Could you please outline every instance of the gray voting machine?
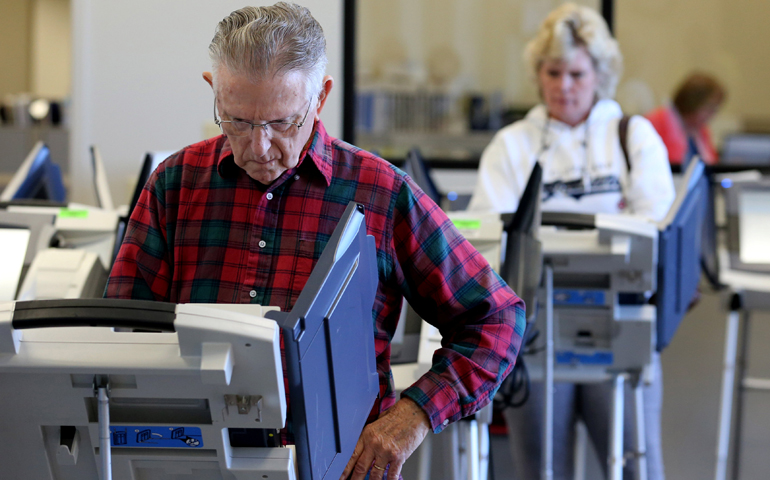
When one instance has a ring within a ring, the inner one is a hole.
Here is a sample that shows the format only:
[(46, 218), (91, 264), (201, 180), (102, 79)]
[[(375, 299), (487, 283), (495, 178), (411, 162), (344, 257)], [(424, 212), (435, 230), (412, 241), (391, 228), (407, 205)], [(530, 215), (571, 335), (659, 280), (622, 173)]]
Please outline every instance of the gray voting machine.
[[(338, 478), (350, 457), (379, 391), (374, 350), (372, 308), (377, 282), (374, 238), (367, 236), (362, 206), (350, 203), (291, 312), (253, 305), (186, 304), (106, 299), (54, 300), (0, 303), (0, 381), (4, 389), (0, 401), (0, 461), (3, 479), (229, 480), (255, 478), (276, 480)], [(295, 437), (296, 448), (281, 447), (279, 432), (289, 420)], [(286, 364), (282, 365), (280, 345), (281, 331), (284, 340)], [(283, 367), (291, 401), (287, 408)]]

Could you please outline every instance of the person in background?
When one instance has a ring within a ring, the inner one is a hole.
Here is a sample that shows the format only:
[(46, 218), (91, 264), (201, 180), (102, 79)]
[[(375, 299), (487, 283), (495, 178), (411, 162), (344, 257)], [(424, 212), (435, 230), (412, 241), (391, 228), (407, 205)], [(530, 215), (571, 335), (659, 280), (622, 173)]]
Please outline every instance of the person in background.
[[(231, 13), (219, 23), (209, 48), (213, 69), (202, 77), (212, 87), (214, 119), (224, 134), (183, 148), (168, 158), (152, 173), (133, 212), (106, 289), (106, 297), (188, 303), (253, 303), (291, 310), (350, 200), (364, 205), (367, 231), (376, 241), (379, 281), (371, 318), (349, 318), (350, 322), (373, 322), (380, 393), (342, 477), (354, 480), (397, 480), (403, 463), (430, 431), (436, 432), (487, 405), (514, 364), (522, 338), (525, 323), (524, 305), (442, 212), (407, 175), (384, 160), (328, 135), (319, 117), (333, 87), (332, 77), (325, 75), (326, 45), (322, 28), (305, 6), (281, 2), (269, 7), (246, 7)], [(434, 353), (434, 366), (396, 399), (390, 362), (390, 341), (394, 335), (404, 297), (424, 319), (442, 331), (442, 347)], [(291, 442), (290, 427), (282, 435), (284, 442)]]
[[(620, 127), (623, 112), (613, 98), (622, 67), (622, 56), (602, 17), (591, 8), (566, 3), (549, 14), (536, 35), (526, 46), (525, 59), (538, 86), (542, 102), (531, 110), (524, 119), (500, 130), (482, 153), (478, 178), (469, 209), (479, 211), (514, 212), (534, 166), (539, 161), (543, 170), (543, 209), (589, 213), (632, 213), (657, 221), (664, 217), (673, 203), (675, 192), (665, 146), (648, 120), (638, 115), (629, 119), (625, 136), (627, 155), (622, 151)], [(610, 384), (578, 385), (558, 382), (555, 387), (554, 428), (554, 479), (573, 479), (574, 447), (574, 424), (578, 416), (584, 421), (600, 458), (606, 458), (608, 449), (608, 425), (611, 402)], [(504, 410), (513, 457), (512, 463), (519, 480), (539, 478), (541, 452), (542, 384), (535, 382), (529, 399), (523, 407)], [(652, 365), (653, 381), (644, 388), (647, 459), (649, 479), (664, 479), (660, 437), (660, 416), (662, 400), (662, 382), (659, 358), (655, 353)], [(632, 409), (626, 409), (625, 436), (626, 451), (633, 445)], [(632, 462), (628, 462), (623, 475), (630, 479)], [(631, 406), (632, 395), (629, 387), (626, 396)]]
[(667, 148), (669, 155), (669, 160), (672, 165), (686, 165), (693, 155), (697, 155), (707, 164), (715, 164), (718, 160), (717, 153), (712, 141), (708, 123), (724, 102), (726, 95), (724, 87), (713, 76), (703, 73), (692, 73), (680, 84), (675, 93), (671, 104), (654, 109), (646, 115), (661, 137)]

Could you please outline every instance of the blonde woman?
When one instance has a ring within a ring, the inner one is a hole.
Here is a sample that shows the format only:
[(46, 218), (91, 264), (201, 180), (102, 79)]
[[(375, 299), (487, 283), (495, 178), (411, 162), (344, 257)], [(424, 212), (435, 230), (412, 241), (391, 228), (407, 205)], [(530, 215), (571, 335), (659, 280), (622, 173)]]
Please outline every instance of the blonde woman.
[[(539, 89), (542, 102), (530, 111), (524, 119), (500, 130), (482, 155), (478, 180), (470, 206), (470, 210), (514, 212), (536, 161), (543, 167), (543, 209), (589, 213), (629, 213), (660, 221), (672, 205), (675, 194), (665, 146), (649, 121), (642, 117), (633, 117), (627, 124), (625, 139), (627, 153), (622, 152), (620, 126), (623, 115), (620, 106), (612, 99), (622, 70), (622, 56), (602, 17), (591, 8), (566, 4), (551, 12), (525, 50), (525, 58)], [(554, 479), (573, 478), (574, 423), (579, 417), (586, 423), (591, 438), (601, 458), (606, 458), (611, 394), (609, 385), (587, 385), (557, 384), (555, 389), (554, 428)], [(542, 390), (534, 382), (532, 396), (522, 408), (505, 410), (515, 467), (518, 480), (539, 479)], [(654, 382), (645, 388), (645, 406), (648, 471), (650, 480), (664, 479), (660, 441), (660, 418), (662, 382), (658, 356), (653, 361)], [(627, 420), (625, 430), (626, 451), (633, 445), (633, 421)], [(633, 462), (629, 462), (623, 476), (630, 478)], [(628, 420), (633, 410), (627, 409)]]

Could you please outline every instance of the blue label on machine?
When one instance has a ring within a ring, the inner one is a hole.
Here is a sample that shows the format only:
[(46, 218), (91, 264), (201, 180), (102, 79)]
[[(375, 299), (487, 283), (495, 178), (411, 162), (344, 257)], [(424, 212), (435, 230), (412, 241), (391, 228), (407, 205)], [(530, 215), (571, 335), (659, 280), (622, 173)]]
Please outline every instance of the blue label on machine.
[(180, 427), (158, 426), (149, 427), (133, 426), (110, 426), (111, 440), (111, 447), (118, 447), (173, 448), (199, 448), (203, 447), (203, 441), (200, 427)]
[(612, 352), (577, 353), (572, 351), (558, 351), (556, 354), (556, 362), (560, 364), (572, 364), (595, 365), (611, 365), (613, 362), (613, 356)]
[(553, 298), (554, 305), (581, 305), (585, 306), (602, 305), (606, 305), (606, 291), (598, 290), (557, 289), (554, 289)]

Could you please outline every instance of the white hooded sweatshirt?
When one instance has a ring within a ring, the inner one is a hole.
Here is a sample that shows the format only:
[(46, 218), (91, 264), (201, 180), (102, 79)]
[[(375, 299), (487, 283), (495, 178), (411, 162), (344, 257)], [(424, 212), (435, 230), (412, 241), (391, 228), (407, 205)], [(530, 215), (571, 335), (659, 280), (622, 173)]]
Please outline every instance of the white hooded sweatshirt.
[(584, 213), (628, 213), (644, 216), (656, 221), (664, 218), (674, 200), (675, 192), (666, 149), (661, 139), (648, 120), (639, 116), (632, 117), (627, 130), (627, 145), (631, 167), (629, 173), (619, 140), (618, 124), (623, 115), (619, 105), (615, 101), (606, 99), (596, 102), (586, 121), (574, 127), (548, 117), (544, 104), (533, 108), (524, 119), (501, 129), (482, 154), (477, 183), (468, 209), (479, 211), (515, 212), (534, 165), (538, 159), (543, 169), (543, 209), (551, 211), (568, 211)]

